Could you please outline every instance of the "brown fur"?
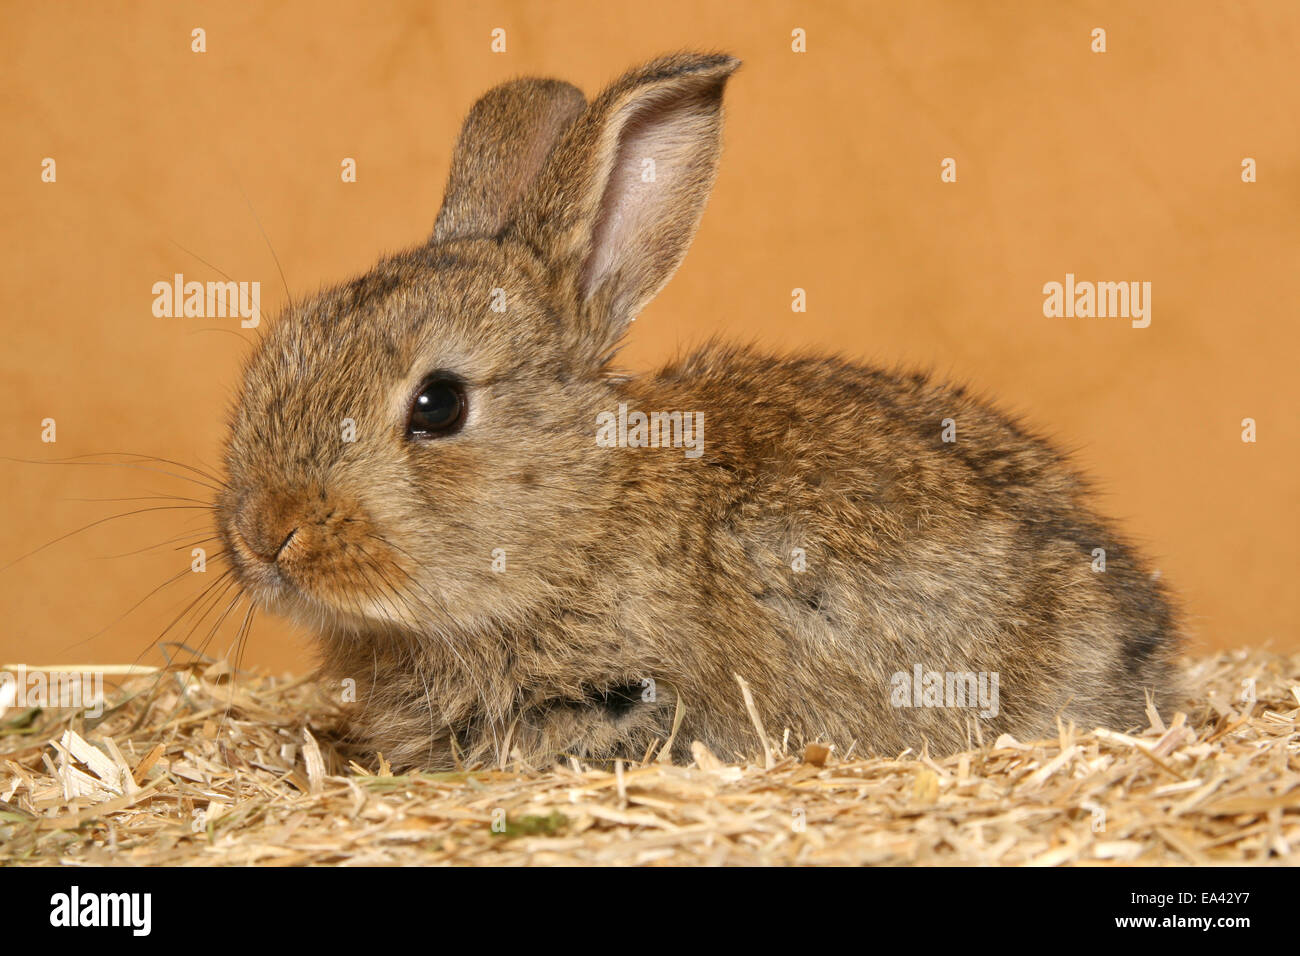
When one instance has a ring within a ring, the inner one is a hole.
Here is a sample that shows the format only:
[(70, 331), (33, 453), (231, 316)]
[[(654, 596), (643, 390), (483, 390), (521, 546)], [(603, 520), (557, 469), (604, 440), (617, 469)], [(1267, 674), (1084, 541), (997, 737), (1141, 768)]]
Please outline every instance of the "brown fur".
[[(1089, 509), (1086, 485), (1047, 443), (958, 387), (824, 357), (783, 358), (715, 344), (645, 379), (614, 376), (608, 362), (629, 322), (675, 271), (693, 234), (718, 167), (723, 85), (738, 63), (727, 56), (678, 54), (624, 76), (586, 108), (572, 86), (522, 79), (489, 93), (466, 120), (434, 240), (287, 311), (251, 359), (231, 426), (220, 526), (242, 584), (260, 603), (298, 618), (319, 633), (326, 678), (357, 681), (356, 735), (400, 768), (519, 758), (538, 765), (563, 754), (636, 758), (664, 742), (680, 710), (675, 757), (697, 739), (726, 757), (759, 749), (733, 674), (746, 678), (768, 730), (884, 754), (924, 745), (945, 752), (1006, 731), (1022, 737), (1053, 733), (1058, 715), (1088, 726), (1141, 724), (1147, 691), (1160, 703), (1172, 687), (1175, 635), (1169, 602), (1142, 559)], [(966, 709), (892, 706), (890, 675), (914, 669), (999, 673), (999, 715), (987, 720)], [(704, 455), (691, 460), (678, 448), (597, 448), (596, 415), (629, 409), (704, 413)], [(405, 411), (424, 376), (443, 368), (466, 381), (471, 413), (461, 432), (421, 442), (405, 438)], [(646, 155), (658, 164), (654, 183), (639, 181)], [(941, 421), (956, 420), (957, 442), (941, 442)], [(509, 296), (505, 314), (488, 309), (496, 288)], [(1091, 570), (1095, 547), (1106, 548), (1106, 572)], [(804, 572), (792, 569), (794, 548), (807, 553)], [(345, 418), (355, 423), (356, 441), (341, 440)]]

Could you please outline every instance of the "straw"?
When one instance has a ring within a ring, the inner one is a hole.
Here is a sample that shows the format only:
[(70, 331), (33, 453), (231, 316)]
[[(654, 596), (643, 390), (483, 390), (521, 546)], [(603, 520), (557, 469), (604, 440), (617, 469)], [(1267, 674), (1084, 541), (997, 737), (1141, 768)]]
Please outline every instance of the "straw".
[(814, 745), (792, 754), (787, 734), (760, 732), (764, 749), (749, 762), (728, 764), (694, 740), (692, 765), (629, 761), (595, 767), (568, 757), (548, 772), (502, 767), (394, 776), (379, 755), (347, 753), (338, 743), (342, 716), (309, 680), (242, 674), (207, 664), (122, 679), (98, 721), (77, 710), (9, 711), (0, 718), (0, 862), (43, 865), (764, 864), (1216, 865), (1300, 863), (1300, 656), (1241, 650), (1192, 660), (1186, 670), (1195, 695), (1172, 713), (1149, 712), (1146, 731), (1063, 727), (1052, 740), (1018, 741), (1005, 735), (964, 753), (932, 758), (921, 747), (901, 755), (875, 756)]

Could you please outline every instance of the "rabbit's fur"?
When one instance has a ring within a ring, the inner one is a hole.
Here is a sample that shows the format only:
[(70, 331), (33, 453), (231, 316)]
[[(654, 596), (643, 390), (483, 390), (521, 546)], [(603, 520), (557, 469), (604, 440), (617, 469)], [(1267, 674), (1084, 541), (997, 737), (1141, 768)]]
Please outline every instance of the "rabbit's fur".
[[(231, 425), (220, 527), (241, 584), (260, 604), (289, 614), (318, 632), (330, 688), (356, 681), (356, 735), (397, 767), (437, 768), (515, 758), (538, 765), (563, 755), (640, 758), (667, 744), (680, 759), (696, 739), (727, 758), (761, 749), (735, 675), (746, 681), (771, 736), (886, 754), (913, 747), (947, 752), (1005, 732), (1024, 738), (1055, 733), (1058, 717), (1083, 725), (1142, 726), (1148, 692), (1159, 706), (1173, 689), (1175, 634), (1169, 601), (1143, 560), (1089, 509), (1086, 484), (1046, 442), (958, 387), (824, 357), (785, 358), (714, 344), (650, 377), (618, 377), (608, 364), (630, 321), (672, 275), (692, 238), (719, 164), (722, 90), (738, 61), (723, 55), (674, 55), (627, 74), (590, 104), (563, 82), (520, 79), (492, 90), (472, 109), (454, 155), (447, 196), (430, 243), (383, 261), (364, 277), (290, 306), (251, 359)], [(679, 448), (603, 448), (595, 442), (597, 417), (620, 408), (703, 414), (703, 455), (691, 459)], [(917, 670), (999, 674), (996, 716), (967, 707), (899, 706), (895, 675)], [(411, 396), (433, 370), (452, 371), (465, 382), (469, 413), (459, 433), (418, 441), (406, 435)], [(956, 441), (942, 441), (944, 419), (955, 422)], [(1094, 548), (1105, 548), (1105, 572), (1094, 570)]]

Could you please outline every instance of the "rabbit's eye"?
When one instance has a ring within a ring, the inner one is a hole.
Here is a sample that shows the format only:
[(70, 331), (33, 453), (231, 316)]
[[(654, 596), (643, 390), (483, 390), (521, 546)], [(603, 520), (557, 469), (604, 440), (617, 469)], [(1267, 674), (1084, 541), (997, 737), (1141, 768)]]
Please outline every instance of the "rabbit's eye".
[(435, 375), (424, 382), (417, 393), (411, 408), (407, 425), (408, 438), (427, 438), (443, 436), (455, 432), (463, 425), (468, 407), (463, 387), (459, 381), (446, 375)]

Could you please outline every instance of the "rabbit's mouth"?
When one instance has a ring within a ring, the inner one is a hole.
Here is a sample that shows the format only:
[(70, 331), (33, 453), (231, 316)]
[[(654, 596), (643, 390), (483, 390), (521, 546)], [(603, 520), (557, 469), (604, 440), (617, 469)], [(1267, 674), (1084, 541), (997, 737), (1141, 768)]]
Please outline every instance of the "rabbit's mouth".
[[(358, 577), (336, 566), (331, 574), (324, 574), (288, 553), (289, 545), (298, 532), (286, 536), (286, 542), (270, 559), (254, 550), (235, 529), (230, 536), (236, 572), (243, 589), (256, 604), (268, 611), (291, 619), (316, 632), (372, 631), (379, 625), (405, 630), (419, 630), (420, 618), (396, 590), (359, 587), (352, 583)], [(349, 580), (341, 586), (336, 581), (339, 573)]]
[(395, 548), (379, 533), (359, 503), (329, 495), (256, 491), (242, 496), (226, 513), (222, 531), (239, 582), (253, 601), (268, 610), (288, 616), (315, 628), (382, 624), (405, 628), (418, 628), (424, 606), (399, 585), (410, 578)]
[(246, 591), (258, 602), (268, 606), (287, 596), (294, 586), (279, 558), (297, 532), (294, 528), (271, 553), (267, 554), (259, 551), (238, 529), (231, 527), (227, 532), (230, 550), (233, 556), (237, 574)]

